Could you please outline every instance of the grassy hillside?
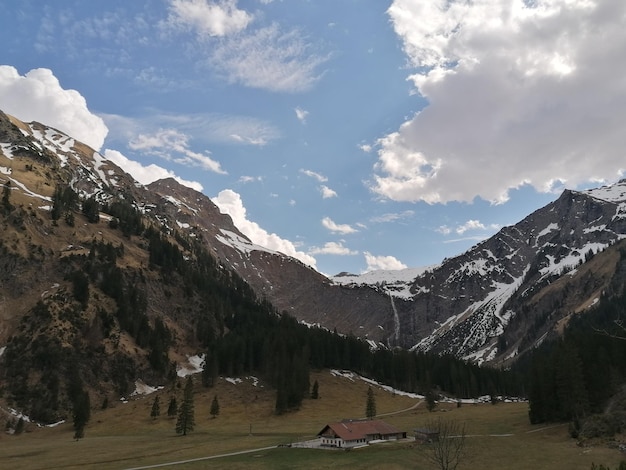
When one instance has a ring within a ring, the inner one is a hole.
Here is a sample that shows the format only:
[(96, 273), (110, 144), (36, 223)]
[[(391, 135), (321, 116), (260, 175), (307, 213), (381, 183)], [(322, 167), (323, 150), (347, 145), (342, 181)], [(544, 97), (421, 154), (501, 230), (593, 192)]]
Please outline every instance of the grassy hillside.
[[(176, 388), (157, 392), (161, 398), (161, 416), (154, 420), (149, 416), (155, 394), (115, 404), (106, 409), (94, 411), (84, 439), (75, 442), (71, 423), (44, 429), (28, 425), (25, 433), (17, 436), (0, 434), (0, 461), (3, 468), (24, 469), (81, 468), (118, 469), (200, 458), (247, 449), (256, 449), (313, 438), (327, 422), (345, 418), (356, 418), (364, 416), (367, 384), (359, 380), (353, 381), (323, 371), (311, 374), (319, 383), (320, 400), (305, 400), (300, 411), (277, 416), (273, 413), (275, 392), (248, 379), (235, 385), (221, 379), (213, 390), (197, 387), (195, 395), (195, 430), (184, 438), (174, 433), (175, 419), (165, 416), (170, 396), (182, 397), (182, 389)], [(434, 416), (466, 422), (469, 454), (462, 468), (501, 469), (590, 469), (592, 462), (615, 465), (620, 461), (620, 451), (603, 446), (579, 448), (568, 436), (566, 426), (542, 427), (529, 425), (527, 403), (489, 405), (441, 405), (438, 411), (429, 414), (419, 400), (389, 393), (375, 388), (378, 415), (404, 410), (400, 413), (384, 416), (385, 420), (411, 434), (414, 428), (423, 426)], [(281, 448), (167, 467), (179, 469), (224, 468), (268, 469), (285, 468), (335, 468), (342, 465), (351, 468), (429, 468), (419, 447), (412, 441), (382, 444), (348, 452)], [(218, 396), (221, 410), (217, 418), (211, 419), (209, 411), (214, 394)]]

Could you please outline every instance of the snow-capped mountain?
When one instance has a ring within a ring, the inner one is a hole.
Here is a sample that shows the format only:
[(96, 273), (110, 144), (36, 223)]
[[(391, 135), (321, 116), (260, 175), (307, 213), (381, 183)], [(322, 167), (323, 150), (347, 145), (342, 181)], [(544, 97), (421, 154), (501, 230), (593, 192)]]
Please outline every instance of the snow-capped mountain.
[[(38, 123), (25, 123), (0, 113), (0, 183), (10, 186), (11, 199), (28, 209), (31, 226), (24, 226), (29, 237), (44, 236), (50, 250), (64, 252), (71, 243), (78, 252), (81, 241), (102, 237), (97, 226), (77, 226), (67, 238), (49, 236), (51, 230), (61, 231), (40, 222), (50, 213), (56, 184), (67, 183), (82, 200), (92, 199), (103, 205), (122, 200), (131, 205), (163, 233), (175, 240), (183, 254), (188, 257), (191, 243), (200, 243), (223, 265), (243, 277), (260, 298), (268, 299), (279, 311), (284, 311), (309, 324), (317, 324), (386, 345), (452, 354), (481, 362), (506, 360), (535, 345), (561, 326), (573, 312), (583, 311), (620, 276), (618, 243), (626, 236), (626, 182), (587, 191), (565, 191), (557, 200), (460, 255), (424, 269), (369, 273), (359, 276), (341, 274), (330, 279), (293, 258), (252, 243), (208, 197), (171, 179), (161, 180), (144, 187), (111, 161), (64, 133)], [(43, 268), (36, 273), (30, 271), (27, 283), (16, 270), (0, 275), (0, 289), (15, 318), (33, 305), (24, 305), (18, 297), (35, 288), (44, 290)], [(147, 302), (153, 314), (163, 314), (167, 308), (177, 312), (186, 309), (185, 301), (155, 288)], [(40, 263), (39, 254), (27, 254), (35, 244), (16, 229), (4, 242)], [(5, 317), (0, 326), (0, 347), (5, 343), (15, 325)], [(131, 263), (140, 271), (145, 260), (139, 258)], [(168, 321), (176, 322), (176, 314), (168, 314)], [(182, 335), (185, 320), (176, 325)]]
[[(595, 277), (592, 289), (579, 287), (565, 295), (552, 285), (560, 279), (564, 289), (577, 284), (581, 276), (591, 276), (588, 265), (595, 255), (603, 252), (626, 237), (626, 180), (613, 185), (580, 192), (567, 190), (554, 202), (538, 210), (517, 224), (505, 228), (460, 256), (445, 260), (438, 266), (428, 269), (409, 280), (404, 272), (388, 277), (389, 273), (369, 273), (363, 276), (335, 277), (334, 281), (344, 283), (347, 278), (352, 286), (370, 284), (399, 299), (395, 303), (400, 325), (398, 341), (403, 346), (421, 350), (448, 353), (482, 362), (513, 357), (525, 347), (534, 345), (552, 331), (554, 325), (572, 313), (594, 303), (612, 276)], [(615, 267), (614, 250), (603, 257), (608, 266)], [(541, 299), (548, 296), (555, 301), (551, 306), (542, 305)], [(563, 302), (566, 296), (571, 301), (564, 307)], [(552, 295), (547, 294), (547, 286), (551, 286)], [(528, 336), (530, 329), (538, 330)]]

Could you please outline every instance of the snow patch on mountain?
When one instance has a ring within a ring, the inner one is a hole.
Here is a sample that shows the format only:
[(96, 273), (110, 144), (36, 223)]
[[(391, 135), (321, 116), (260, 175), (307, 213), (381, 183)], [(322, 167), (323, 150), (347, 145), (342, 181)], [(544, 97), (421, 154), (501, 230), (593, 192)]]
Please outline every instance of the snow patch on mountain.
[(38, 194), (34, 192), (29, 189), (22, 183), (13, 178), (9, 178), (12, 183), (13, 184), (22, 190), (26, 195), (44, 200), (50, 202), (52, 202), (52, 198)]
[(587, 190), (580, 192), (586, 194), (596, 199), (614, 203), (621, 203), (626, 201), (626, 180), (622, 180), (615, 184)]
[(164, 388), (163, 386), (157, 386), (155, 387), (148, 385), (140, 379), (135, 381), (135, 390), (131, 393), (131, 397), (136, 396), (143, 396), (148, 395)]
[(186, 376), (202, 372), (204, 366), (205, 354), (198, 355), (188, 356), (186, 362), (178, 365), (177, 368), (177, 376), (180, 377), (186, 377)]
[(33, 136), (36, 140), (34, 143), (38, 148), (42, 149), (44, 148), (56, 154), (60, 161), (62, 167), (67, 165), (68, 156), (71, 155), (78, 160), (73, 148), (75, 144), (75, 140), (67, 135), (55, 129), (46, 127), (44, 130), (38, 128), (39, 124), (35, 123), (30, 123), (29, 126)]
[(222, 235), (217, 235), (216, 239), (225, 245), (229, 246), (246, 255), (253, 251), (263, 251), (268, 253), (279, 254), (279, 253), (259, 245), (254, 244), (241, 236), (231, 231), (223, 229), (219, 229)]
[(413, 298), (414, 294), (410, 290), (414, 280), (426, 272), (437, 268), (438, 265), (432, 266), (413, 268), (408, 268), (400, 270), (377, 270), (371, 271), (358, 275), (347, 273), (341, 273), (329, 278), (335, 285), (341, 285), (350, 287), (367, 286), (380, 289), (391, 296), (407, 300)]
[(93, 157), (92, 157), (95, 163), (94, 165), (94, 169), (100, 177), (101, 180), (109, 185), (114, 187), (117, 186), (117, 179), (110, 177), (110, 171), (108, 175), (102, 168), (105, 164), (109, 164), (109, 160), (108, 160), (100, 154), (98, 152), (94, 152)]
[(15, 148), (12, 144), (8, 143), (0, 143), (0, 148), (5, 157), (11, 160), (14, 158), (13, 153), (13, 151)]

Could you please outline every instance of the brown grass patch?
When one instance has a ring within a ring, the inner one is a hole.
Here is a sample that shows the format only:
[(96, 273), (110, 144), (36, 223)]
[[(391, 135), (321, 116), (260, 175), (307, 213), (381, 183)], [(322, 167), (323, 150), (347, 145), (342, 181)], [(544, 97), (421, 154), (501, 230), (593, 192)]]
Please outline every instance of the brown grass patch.
[[(94, 412), (83, 440), (75, 443), (70, 423), (44, 430), (30, 427), (28, 432), (20, 436), (1, 435), (0, 440), (0, 460), (6, 468), (21, 469), (81, 468), (118, 469), (200, 458), (247, 449), (255, 449), (313, 438), (328, 421), (362, 417), (365, 410), (367, 383), (332, 376), (328, 371), (312, 373), (311, 381), (318, 380), (321, 399), (305, 400), (301, 410), (277, 416), (273, 413), (275, 392), (259, 385), (255, 387), (249, 377), (235, 386), (221, 378), (214, 389), (205, 389), (198, 385), (195, 394), (195, 430), (184, 438), (174, 433), (175, 419), (165, 416), (170, 395), (182, 396), (182, 388), (157, 391), (161, 399), (161, 415), (156, 421), (149, 417), (154, 394)], [(414, 428), (422, 426), (434, 416), (466, 422), (469, 455), (462, 468), (535, 470), (539, 469), (589, 469), (592, 462), (617, 465), (621, 456), (617, 450), (606, 447), (581, 448), (567, 434), (567, 426), (543, 427), (529, 425), (526, 403), (492, 405), (440, 405), (439, 410), (429, 414), (423, 406), (383, 418), (388, 422), (412, 434)], [(377, 445), (348, 452), (280, 448), (213, 460), (206, 460), (170, 467), (175, 469), (236, 468), (347, 468), (429, 468), (419, 446), (411, 441)], [(378, 414), (407, 409), (417, 403), (415, 399), (389, 393), (375, 387)], [(214, 395), (218, 396), (221, 409), (217, 419), (210, 418), (209, 408)]]

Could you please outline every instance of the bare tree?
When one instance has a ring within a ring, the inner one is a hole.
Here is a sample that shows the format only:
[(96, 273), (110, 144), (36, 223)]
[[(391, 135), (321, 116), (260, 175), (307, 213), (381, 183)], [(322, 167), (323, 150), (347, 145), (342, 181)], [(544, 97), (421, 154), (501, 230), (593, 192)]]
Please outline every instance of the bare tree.
[(427, 428), (432, 432), (436, 433), (437, 437), (432, 439), (428, 442), (420, 445), (418, 448), (424, 453), (425, 457), (439, 469), (444, 470), (455, 470), (466, 456), (467, 452), (466, 445), (466, 436), (465, 425), (453, 420), (446, 420), (439, 418), (428, 421)]

